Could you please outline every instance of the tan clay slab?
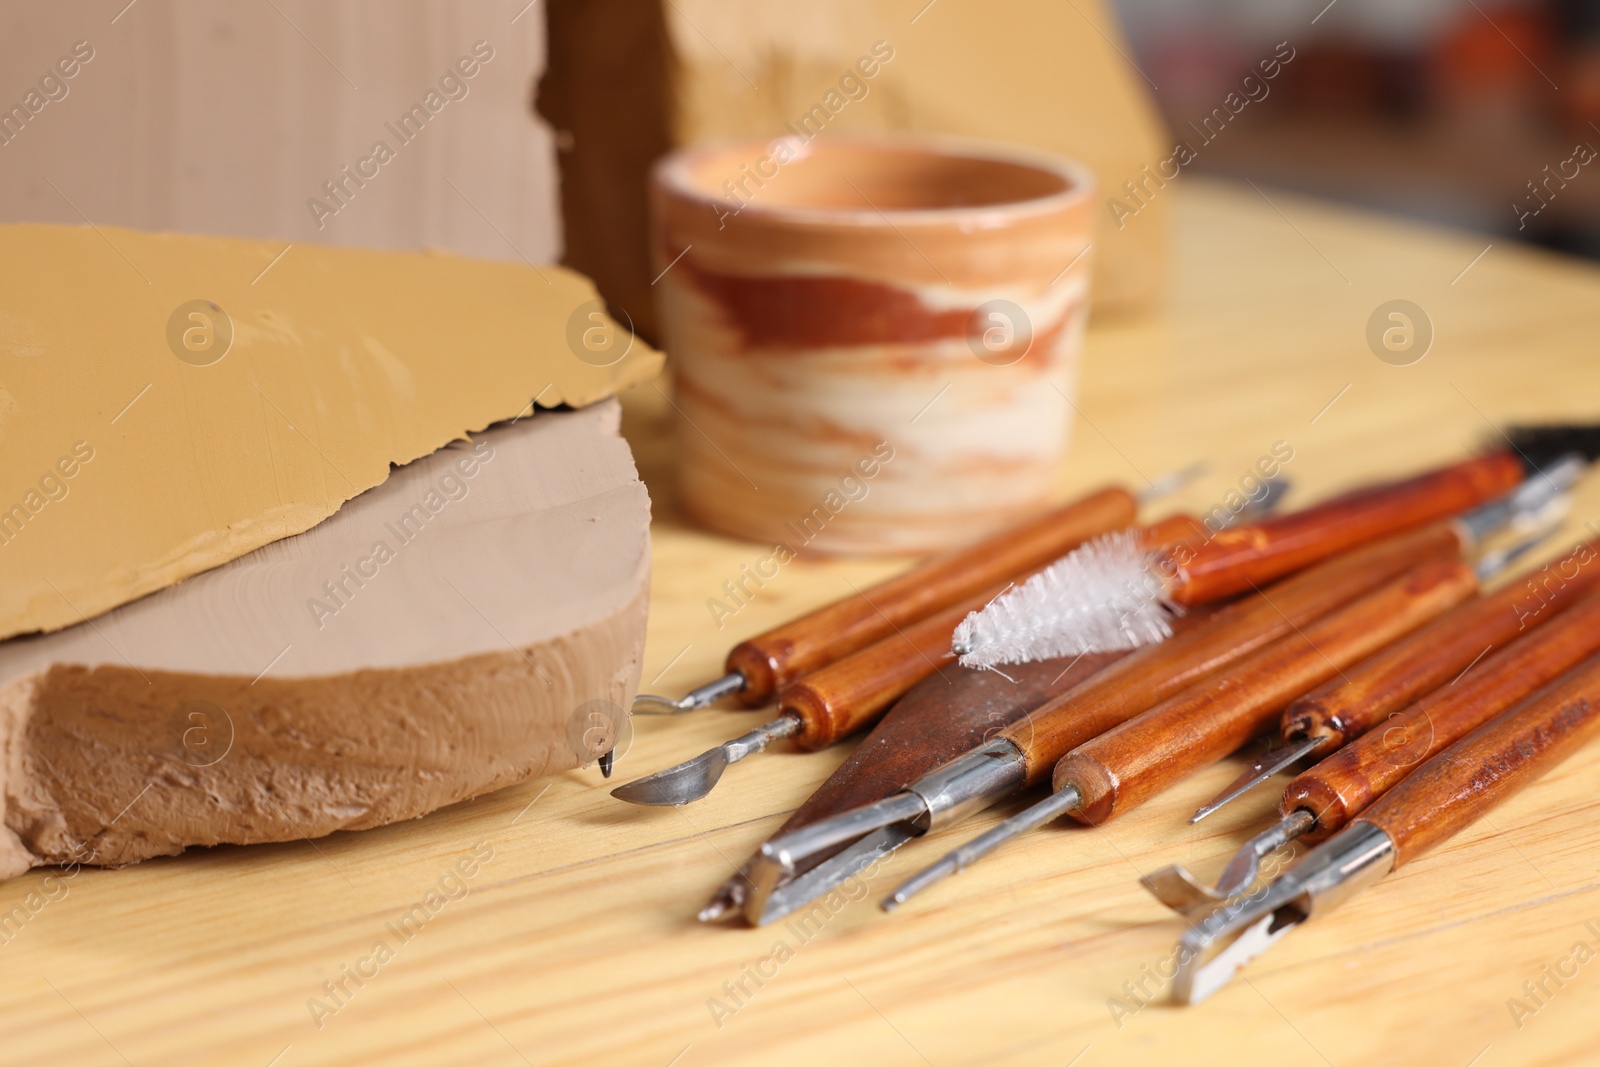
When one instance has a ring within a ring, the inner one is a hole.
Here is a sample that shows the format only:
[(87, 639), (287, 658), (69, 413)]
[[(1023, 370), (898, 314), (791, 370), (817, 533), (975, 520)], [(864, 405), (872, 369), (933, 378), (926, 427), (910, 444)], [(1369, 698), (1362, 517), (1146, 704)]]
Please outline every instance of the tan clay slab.
[(49, 863), (123, 864), (197, 845), (291, 840), (387, 824), (525, 779), (589, 762), (588, 731), (619, 728), (639, 682), (650, 572), (649, 499), (618, 430), (618, 404), (607, 400), (578, 412), (537, 414), (411, 463), (316, 527), (62, 632), (0, 641), (0, 879)]
[(606, 319), (587, 279), (566, 270), (470, 260), (451, 255), (380, 252), (229, 238), (150, 234), (110, 227), (0, 226), (0, 637), (68, 626), (319, 523), (349, 499), (385, 480), (391, 465), (408, 463), (491, 423), (539, 406), (588, 405), (657, 372), (661, 356)]

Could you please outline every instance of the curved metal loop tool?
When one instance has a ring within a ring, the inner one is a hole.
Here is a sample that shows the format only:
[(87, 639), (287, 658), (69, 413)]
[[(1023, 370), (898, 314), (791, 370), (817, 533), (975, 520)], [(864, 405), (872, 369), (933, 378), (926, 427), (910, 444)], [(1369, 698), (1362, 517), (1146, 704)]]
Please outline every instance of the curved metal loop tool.
[(724, 696), (739, 692), (745, 684), (744, 677), (735, 673), (731, 673), (693, 690), (681, 698), (676, 699), (650, 694), (636, 695), (631, 714), (673, 716), (696, 710), (709, 705)]

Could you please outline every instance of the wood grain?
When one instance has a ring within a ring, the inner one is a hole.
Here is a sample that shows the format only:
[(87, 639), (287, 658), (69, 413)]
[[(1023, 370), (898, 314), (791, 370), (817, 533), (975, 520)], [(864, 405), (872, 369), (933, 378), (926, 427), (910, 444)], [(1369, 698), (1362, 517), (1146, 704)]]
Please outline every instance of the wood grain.
[(1440, 524), (1365, 546), (1291, 576), (1264, 591), (1218, 610), (1202, 625), (1137, 651), (1001, 732), (1022, 750), (1030, 783), (1049, 774), (1059, 759), (1073, 749), (1325, 613), (1425, 560), (1454, 556), (1460, 549), (1455, 532)]
[[(706, 801), (674, 810), (623, 806), (593, 768), (528, 783), (405, 824), (302, 843), (199, 851), (122, 870), (37, 871), (0, 886), (0, 919), (21, 905), (29, 917), (0, 943), (0, 1065), (128, 1066), (313, 1067), (344, 1065), (539, 1067), (777, 1067), (867, 1063), (895, 1067), (1102, 1067), (1124, 1063), (1228, 1067), (1393, 1064), (1560, 1067), (1592, 1059), (1600, 984), (1592, 963), (1519, 1027), (1506, 1003), (1569, 951), (1600, 912), (1600, 745), (1585, 748), (1454, 839), (1278, 945), (1229, 988), (1193, 1011), (1168, 1007), (1162, 977), (1182, 927), (1136, 883), (1138, 874), (1177, 860), (1214, 870), (1273, 815), (1277, 798), (1260, 789), (1194, 829), (1187, 816), (1237, 775), (1237, 759), (1204, 770), (1124, 817), (1092, 830), (1068, 824), (1027, 835), (892, 917), (874, 903), (911, 871), (1017, 809), (1010, 804), (909, 846), (805, 939), (788, 928), (706, 929), (693, 916), (708, 894), (851, 754), (849, 743), (814, 755), (774, 751), (734, 767)], [(1330, 207), (1274, 191), (1208, 185), (1188, 174), (1158, 193), (1176, 209), (1174, 268), (1164, 311), (1148, 320), (1098, 318), (1087, 335), (1078, 424), (1060, 498), (1208, 457), (1211, 473), (1172, 498), (1172, 507), (1207, 515), (1275, 440), (1292, 444), (1290, 506), (1398, 471), (1451, 462), (1510, 421), (1593, 417), (1600, 270), (1562, 257)], [(653, 499), (654, 567), (644, 683), (678, 693), (717, 674), (729, 645), (897, 573), (907, 562), (797, 559), (719, 628), (706, 600), (771, 548), (715, 538), (687, 524), (676, 504), (668, 402), (649, 385), (624, 397), (624, 426)], [(494, 845), (494, 859), (333, 1016), (314, 1023), (306, 1001), (357, 961), (480, 840)], [(617, 768), (621, 780), (684, 760), (749, 727), (745, 713), (710, 710), (666, 720), (637, 717)], [(1359, 341), (1370, 310), (1399, 293), (1425, 307), (1439, 329), (1435, 351), (1409, 368), (1380, 363)], [(1547, 557), (1600, 521), (1600, 479), (1588, 478)], [(918, 21), (895, 63), (912, 61), (942, 2)], [(137, 4), (112, 30), (146, 33)]]
[(1558, 563), (1546, 568), (1537, 587), (1533, 578), (1509, 584), (1497, 591), (1468, 601), (1290, 704), (1284, 711), (1280, 730), (1284, 739), (1319, 739), (1327, 750), (1364, 734), (1371, 726), (1460, 674), (1481, 658), (1556, 615), (1600, 578), (1600, 544), (1590, 542), (1577, 547)]
[(1385, 831), (1397, 847), (1396, 867), (1417, 858), (1482, 817), (1600, 734), (1600, 657), (1595, 657), (1546, 689), (1500, 715), (1436, 755), (1378, 801), (1358, 822), (1369, 822)]
[(1081, 822), (1097, 825), (1139, 805), (1200, 768), (1221, 759), (1264, 730), (1285, 703), (1445, 611), (1475, 591), (1476, 581), (1471, 567), (1460, 560), (1438, 560), (1423, 565), (1322, 616), (1230, 666), (1227, 671), (1196, 684), (1129, 721), (1077, 747), (1059, 762), (1052, 777), (1054, 789), (1075, 788), (1081, 800), (1070, 813)]
[(1174, 551), (1166, 560), (1169, 571), (1180, 575), (1168, 592), (1174, 601), (1184, 604), (1200, 603), (1241, 592), (1353, 546), (1464, 512), (1509, 491), (1523, 480), (1522, 463), (1512, 454), (1501, 450), (1393, 483), (1347, 494), (1323, 504), (1253, 524), (1220, 531), (1203, 544)]
[(1304, 809), (1317, 817), (1317, 824), (1303, 837), (1319, 841), (1345, 825), (1425, 761), (1517, 701), (1600, 649), (1600, 591), (1592, 590), (1577, 603), (1542, 626), (1483, 660), (1462, 679), (1426, 696), (1290, 781), (1279, 805), (1283, 814)]
[(962, 549), (927, 560), (892, 578), (737, 644), (729, 653), (724, 668), (746, 679), (738, 698), (748, 707), (764, 706), (788, 683), (815, 669), (894, 634), (897, 629), (971, 597), (993, 585), (1048, 563), (1090, 537), (1133, 523), (1138, 503), (1125, 488), (1106, 487), (1016, 527)]

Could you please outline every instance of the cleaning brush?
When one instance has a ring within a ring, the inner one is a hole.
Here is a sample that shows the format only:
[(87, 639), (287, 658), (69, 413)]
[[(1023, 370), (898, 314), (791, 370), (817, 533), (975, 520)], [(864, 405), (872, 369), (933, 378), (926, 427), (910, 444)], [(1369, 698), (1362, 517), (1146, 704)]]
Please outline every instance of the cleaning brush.
[(954, 633), (952, 647), (963, 666), (994, 668), (1004, 664), (1136, 648), (1165, 640), (1171, 633), (1171, 615), (1186, 604), (1205, 603), (1236, 594), (1363, 543), (1468, 511), (1527, 484), (1506, 506), (1521, 513), (1547, 505), (1580, 478), (1585, 463), (1600, 455), (1600, 423), (1514, 428), (1501, 448), (1413, 478), (1360, 489), (1293, 514), (1216, 532), (1203, 540), (1149, 552), (1135, 530), (1106, 534), (1082, 546), (963, 620)]
[(1076, 656), (1091, 652), (1131, 649), (1163, 641), (1172, 634), (1171, 615), (1180, 610), (1147, 565), (1148, 552), (1140, 529), (1127, 529), (1098, 536), (966, 617), (954, 632), (952, 647), (962, 666), (976, 668)]

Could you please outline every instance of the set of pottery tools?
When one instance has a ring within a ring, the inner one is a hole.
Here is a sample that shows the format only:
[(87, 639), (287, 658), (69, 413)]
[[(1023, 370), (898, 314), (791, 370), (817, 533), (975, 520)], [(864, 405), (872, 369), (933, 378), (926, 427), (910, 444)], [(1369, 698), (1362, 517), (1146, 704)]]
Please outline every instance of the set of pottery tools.
[[(1048, 781), (1046, 797), (935, 861), (881, 902), (890, 911), (1020, 835), (1064, 816), (1098, 826), (1270, 734), (1237, 782), (1193, 816), (1195, 822), (1279, 773), (1319, 758), (1284, 789), (1280, 820), (1247, 842), (1212, 885), (1176, 865), (1144, 877), (1145, 888), (1191, 921), (1173, 993), (1181, 1002), (1201, 999), (1289, 929), (1441, 841), (1553, 765), (1600, 729), (1600, 540), (1579, 544), (1527, 582), (1483, 590), (1550, 534), (1600, 442), (1600, 432), (1581, 426), (1519, 430), (1503, 448), (1403, 480), (1372, 485), (1297, 511), (1274, 515), (1282, 486), (1268, 486), (1241, 520), (1223, 527), (1183, 515), (1134, 526), (1138, 506), (1182, 483), (1176, 475), (1141, 496), (1108, 488), (735, 647), (723, 677), (680, 700), (641, 696), (639, 710), (685, 711), (736, 693), (748, 707), (776, 702), (776, 718), (690, 761), (613, 790), (630, 803), (683, 805), (707, 794), (730, 764), (786, 738), (810, 752), (874, 727), (835, 774), (710, 898), (701, 920), (737, 915), (757, 926), (800, 910), (918, 837), (951, 827), (1007, 797)], [(1262, 860), (1295, 840), (1323, 843), (1273, 883), (1258, 887)]]

